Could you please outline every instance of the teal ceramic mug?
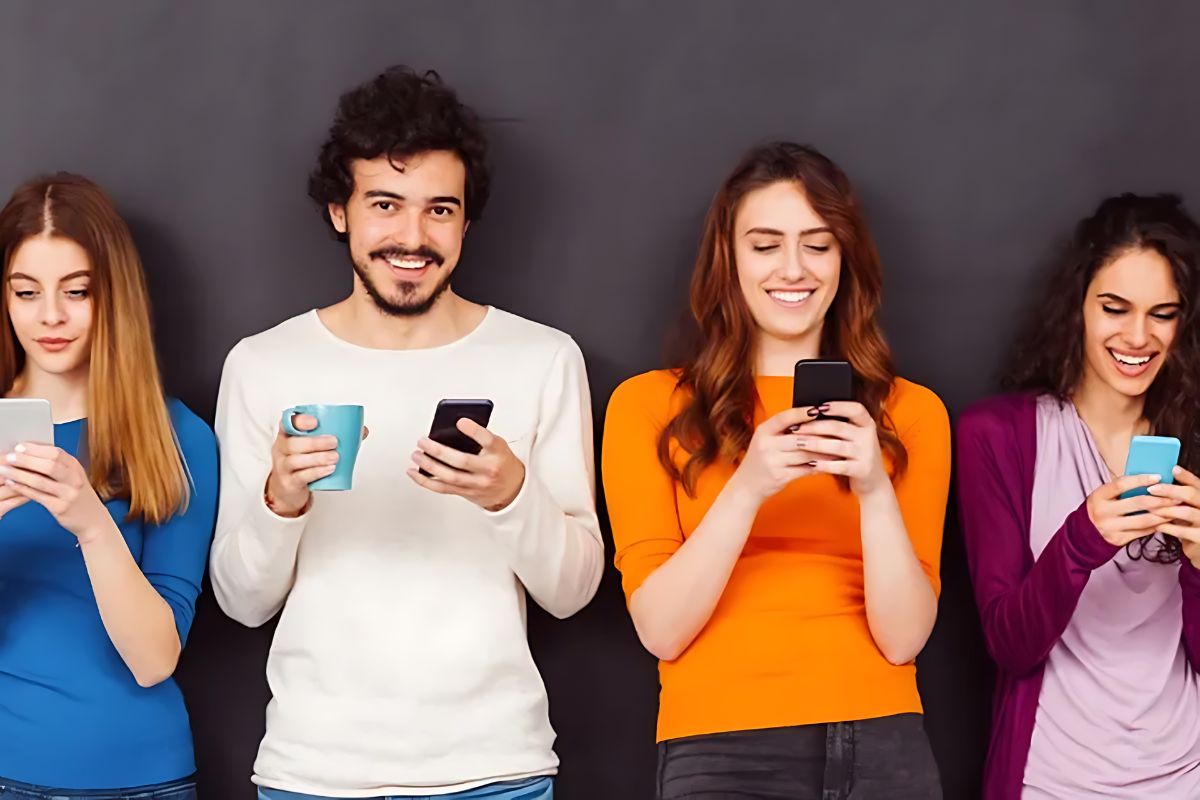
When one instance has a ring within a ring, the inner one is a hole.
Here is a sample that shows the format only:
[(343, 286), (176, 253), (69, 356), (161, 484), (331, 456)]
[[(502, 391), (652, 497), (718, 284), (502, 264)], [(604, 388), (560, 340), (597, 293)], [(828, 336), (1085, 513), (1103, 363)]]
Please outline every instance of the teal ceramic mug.
[[(293, 436), (310, 436), (331, 435), (336, 437), (338, 442), (336, 449), (339, 459), (334, 472), (309, 484), (309, 489), (315, 491), (335, 491), (352, 489), (353, 470), (361, 444), (364, 419), (364, 407), (360, 405), (316, 404), (303, 404), (290, 407), (282, 413), (282, 425), (286, 433)], [(317, 419), (317, 425), (313, 430), (303, 431), (294, 426), (295, 415), (307, 415)]]

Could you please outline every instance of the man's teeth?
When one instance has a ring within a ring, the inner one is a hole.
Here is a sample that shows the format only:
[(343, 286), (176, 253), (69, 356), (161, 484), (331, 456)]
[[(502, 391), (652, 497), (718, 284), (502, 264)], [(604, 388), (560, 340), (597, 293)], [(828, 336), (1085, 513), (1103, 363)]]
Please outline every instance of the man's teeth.
[(812, 291), (781, 291), (778, 290), (769, 292), (770, 296), (778, 300), (785, 302), (800, 302), (811, 296)]
[(1110, 350), (1110, 352), (1117, 361), (1123, 364), (1131, 366), (1140, 366), (1149, 362), (1151, 358), (1150, 355), (1135, 357), (1122, 354)]
[(403, 269), (411, 269), (413, 270), (423, 268), (428, 263), (427, 259), (410, 257), (396, 258), (395, 257), (386, 259), (391, 266)]

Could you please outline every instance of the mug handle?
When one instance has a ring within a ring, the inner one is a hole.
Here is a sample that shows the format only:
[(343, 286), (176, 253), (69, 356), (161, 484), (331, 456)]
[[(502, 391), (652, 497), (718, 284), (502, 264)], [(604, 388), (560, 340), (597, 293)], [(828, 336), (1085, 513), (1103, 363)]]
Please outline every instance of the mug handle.
[(282, 419), (282, 426), (287, 434), (293, 436), (304, 436), (313, 435), (317, 430), (308, 431), (303, 431), (295, 427), (293, 423), (294, 416), (304, 413), (299, 406), (294, 406), (284, 411)]

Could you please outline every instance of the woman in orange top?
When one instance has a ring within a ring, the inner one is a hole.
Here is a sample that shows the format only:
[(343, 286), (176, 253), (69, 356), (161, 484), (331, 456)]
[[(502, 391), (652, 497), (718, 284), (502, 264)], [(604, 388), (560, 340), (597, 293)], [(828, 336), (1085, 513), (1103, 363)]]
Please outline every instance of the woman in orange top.
[[(724, 183), (709, 210), (690, 292), (696, 345), (676, 369), (644, 373), (621, 384), (609, 403), (603, 449), (603, 479), (625, 592), (639, 639), (660, 661), (658, 798), (937, 798), (942, 792), (922, 723), (913, 661), (931, 633), (936, 613), (939, 556), (950, 469), (949, 423), (942, 403), (930, 390), (896, 377), (889, 350), (875, 321), (882, 283), (878, 257), (849, 181), (836, 165), (812, 148), (781, 142), (751, 150)], [(846, 360), (854, 369), (856, 402), (831, 402), (816, 408), (791, 408), (794, 362), (817, 357)]]

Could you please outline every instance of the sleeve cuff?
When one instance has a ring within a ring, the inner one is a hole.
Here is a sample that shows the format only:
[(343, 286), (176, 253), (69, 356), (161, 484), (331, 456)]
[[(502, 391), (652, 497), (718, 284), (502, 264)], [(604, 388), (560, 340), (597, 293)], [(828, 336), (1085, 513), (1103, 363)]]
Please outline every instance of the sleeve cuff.
[(1097, 569), (1112, 559), (1121, 548), (1106, 541), (1092, 522), (1088, 513), (1085, 501), (1073, 512), (1068, 517), (1065, 524), (1067, 538), (1073, 560), (1077, 565), (1090, 571)]

